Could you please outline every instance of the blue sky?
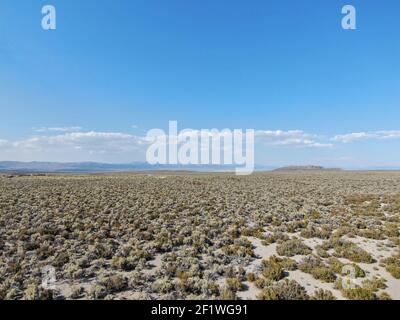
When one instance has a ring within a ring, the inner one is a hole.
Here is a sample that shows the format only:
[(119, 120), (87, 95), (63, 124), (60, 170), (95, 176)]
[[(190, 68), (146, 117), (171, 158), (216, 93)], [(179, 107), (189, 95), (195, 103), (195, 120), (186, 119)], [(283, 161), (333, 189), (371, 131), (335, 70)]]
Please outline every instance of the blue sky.
[[(143, 147), (127, 148), (120, 146), (138, 140), (151, 128), (167, 128), (169, 120), (177, 120), (181, 128), (250, 128), (270, 133), (256, 147), (256, 163), (272, 165), (309, 164), (352, 167), (400, 165), (400, 18), (400, 2), (396, 0), (350, 0), (346, 1), (288, 0), (273, 1), (265, 0), (190, 0), (102, 0), (54, 0), (44, 1), (0, 0), (0, 160), (81, 161), (127, 162), (143, 160)], [(57, 8), (57, 30), (45, 32), (41, 27), (41, 7), (50, 3)], [(357, 8), (357, 30), (342, 30), (341, 25), (341, 8), (347, 3)]]

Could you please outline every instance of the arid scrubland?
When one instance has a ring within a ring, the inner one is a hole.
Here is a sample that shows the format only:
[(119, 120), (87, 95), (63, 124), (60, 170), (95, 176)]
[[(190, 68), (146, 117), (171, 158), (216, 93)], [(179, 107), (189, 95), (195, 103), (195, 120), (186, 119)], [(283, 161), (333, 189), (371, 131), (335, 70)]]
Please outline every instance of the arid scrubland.
[[(0, 175), (0, 299), (363, 299), (400, 299), (400, 172), (292, 172), (258, 173), (244, 178), (228, 174), (194, 174), (174, 173), (91, 175), (16, 176)], [(56, 281), (54, 290), (42, 286), (42, 271), (47, 266), (55, 267)]]

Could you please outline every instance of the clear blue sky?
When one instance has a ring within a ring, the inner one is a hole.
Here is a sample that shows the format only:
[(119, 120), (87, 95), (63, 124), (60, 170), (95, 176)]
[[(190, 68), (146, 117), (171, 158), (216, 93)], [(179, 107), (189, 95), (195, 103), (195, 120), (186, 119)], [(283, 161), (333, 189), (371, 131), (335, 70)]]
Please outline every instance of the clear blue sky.
[[(400, 165), (400, 2), (396, 0), (282, 0), (278, 1), (262, 0), (101, 0), (52, 0), (46, 1), (0, 0), (0, 160), (72, 160), (73, 153), (59, 149), (56, 157), (48, 145), (57, 143), (47, 137), (65, 135), (69, 130), (48, 130), (44, 128), (80, 127), (79, 132), (112, 132), (141, 136), (150, 128), (166, 128), (169, 120), (178, 120), (180, 128), (253, 128), (257, 130), (302, 130), (309, 139), (330, 147), (272, 146), (260, 145), (256, 151), (256, 161), (265, 164), (283, 164), (308, 163), (350, 166), (385, 165)], [(79, 144), (76, 160), (123, 162), (139, 160), (130, 154), (85, 153)], [(44, 31), (41, 27), (41, 6), (51, 4), (57, 8), (57, 31)], [(351, 31), (341, 29), (341, 7), (350, 3), (357, 8), (357, 30)], [(364, 132), (364, 137), (347, 140), (343, 137), (332, 140), (335, 136)], [(38, 142), (48, 153), (26, 148)], [(34, 141), (31, 137), (46, 137), (47, 141)]]

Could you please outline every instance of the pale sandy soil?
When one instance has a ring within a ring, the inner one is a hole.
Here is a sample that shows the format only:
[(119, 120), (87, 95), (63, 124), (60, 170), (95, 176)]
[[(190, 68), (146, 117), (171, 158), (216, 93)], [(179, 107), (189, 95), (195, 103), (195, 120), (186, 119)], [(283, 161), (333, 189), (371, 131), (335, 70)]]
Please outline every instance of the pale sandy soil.
[(154, 259), (149, 261), (150, 269), (144, 269), (142, 272), (147, 275), (152, 276), (150, 275), (155, 275), (161, 268), (162, 263), (162, 259), (163, 255), (161, 254), (156, 254), (154, 258)]
[[(366, 277), (358, 280), (359, 281), (367, 279), (371, 279), (375, 276), (386, 280), (387, 288), (379, 291), (386, 291), (394, 300), (400, 300), (400, 280), (394, 278), (386, 271), (384, 267), (379, 266), (379, 259), (389, 257), (396, 252), (396, 248), (391, 248), (386, 246), (387, 242), (385, 239), (381, 241), (372, 239), (358, 237), (346, 239), (355, 243), (368, 252), (373, 256), (376, 262), (371, 264), (357, 263), (366, 273)], [(339, 300), (343, 300), (344, 298), (341, 292), (334, 288), (334, 283), (326, 283), (316, 279), (311, 275), (298, 270), (294, 271), (289, 271), (287, 278), (296, 281), (306, 289), (308, 295), (312, 295), (316, 290), (320, 289), (329, 290)], [(248, 237), (254, 247), (254, 251), (258, 257), (247, 268), (247, 272), (259, 273), (262, 259), (268, 259), (273, 255), (279, 256), (276, 252), (276, 243), (266, 246), (262, 244), (260, 239), (253, 237)], [(261, 291), (253, 283), (245, 282), (246, 290), (238, 293), (237, 295), (239, 299), (248, 300), (254, 300)], [(312, 249), (315, 255), (315, 246), (320, 245), (324, 240), (317, 238), (305, 239), (296, 234), (296, 237), (301, 238), (304, 243)], [(299, 263), (304, 257), (303, 255), (298, 255), (291, 258)], [(340, 261), (346, 264), (353, 263), (347, 259), (339, 258)], [(381, 244), (381, 248), (377, 247)]]
[(289, 274), (288, 279), (294, 280), (296, 281), (306, 289), (307, 293), (307, 294), (312, 295), (316, 290), (321, 289), (328, 290), (332, 292), (335, 297), (339, 300), (340, 300), (344, 299), (340, 291), (333, 288), (333, 284), (329, 283), (325, 283), (318, 280), (314, 279), (312, 275), (303, 272), (299, 270), (294, 270), (296, 271), (290, 271)]

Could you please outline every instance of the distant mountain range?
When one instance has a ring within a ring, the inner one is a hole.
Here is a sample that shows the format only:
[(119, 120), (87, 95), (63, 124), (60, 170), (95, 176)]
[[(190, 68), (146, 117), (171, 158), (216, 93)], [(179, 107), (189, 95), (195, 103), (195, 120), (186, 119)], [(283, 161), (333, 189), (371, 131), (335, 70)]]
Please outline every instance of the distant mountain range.
[[(160, 171), (164, 170), (175, 171), (187, 171), (210, 172), (225, 172), (234, 171), (237, 165), (151, 165), (145, 162), (138, 162), (123, 164), (115, 164), (91, 162), (73, 162), (69, 163), (51, 162), (29, 162), (7, 161), (0, 161), (0, 172), (42, 173), (92, 173), (123, 172), (146, 171)], [(279, 172), (284, 171), (326, 171), (343, 170), (339, 168), (329, 168), (311, 165), (307, 166), (287, 166), (283, 167), (260, 165), (256, 165), (255, 171), (275, 171)], [(400, 170), (400, 167), (391, 166), (393, 167), (350, 167), (345, 169), (352, 170)]]
[[(90, 173), (113, 172), (147, 171), (158, 170), (167, 170), (215, 172), (232, 171), (237, 167), (234, 165), (153, 165), (143, 162), (139, 162), (124, 164), (114, 164), (90, 162), (64, 163), (52, 162), (26, 162), (4, 161), (0, 163), (0, 172), (15, 172), (50, 173)], [(274, 167), (262, 167), (262, 170), (270, 170)]]

